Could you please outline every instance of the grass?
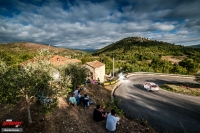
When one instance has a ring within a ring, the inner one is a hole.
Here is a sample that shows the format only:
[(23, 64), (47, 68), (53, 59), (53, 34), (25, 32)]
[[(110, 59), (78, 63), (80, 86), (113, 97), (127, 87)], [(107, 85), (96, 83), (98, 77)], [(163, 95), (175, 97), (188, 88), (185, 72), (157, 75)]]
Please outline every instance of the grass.
[(200, 88), (194, 88), (177, 84), (166, 84), (162, 85), (159, 87), (165, 90), (178, 93), (190, 95), (195, 96), (200, 96)]

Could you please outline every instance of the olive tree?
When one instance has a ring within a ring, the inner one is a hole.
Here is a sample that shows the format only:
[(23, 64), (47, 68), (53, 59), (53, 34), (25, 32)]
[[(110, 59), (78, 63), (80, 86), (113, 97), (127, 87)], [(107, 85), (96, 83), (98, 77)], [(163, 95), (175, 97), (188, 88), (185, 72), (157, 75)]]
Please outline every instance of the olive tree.
[(54, 68), (51, 73), (51, 77), (52, 76), (54, 80), (52, 81), (51, 82), (51, 86), (54, 86), (56, 94), (58, 95), (56, 96), (62, 96), (67, 97), (68, 93), (69, 91), (70, 93), (70, 88), (72, 85), (70, 79), (70, 77), (65, 75), (65, 72), (66, 66), (62, 65), (63, 66), (54, 66)]
[(5, 98), (4, 99), (0, 101), (10, 103), (18, 101), (20, 97), (22, 97), (26, 99), (26, 103), (28, 115), (28, 119), (29, 123), (32, 123), (31, 115), (30, 110), (30, 100), (36, 96), (39, 90), (46, 94), (46, 95), (50, 95), (53, 94), (53, 90), (50, 86), (50, 81), (52, 81), (52, 76), (49, 74), (52, 69), (51, 65), (49, 61), (49, 57), (52, 55), (48, 56), (48, 51), (42, 51), (37, 55), (39, 56), (30, 61), (26, 62), (22, 64), (17, 68), (10, 67), (5, 65), (5, 63), (1, 62), (0, 64), (2, 69), (0, 69), (0, 73), (1, 77), (0, 82), (0, 96)]
[(18, 87), (19, 85), (21, 95), (26, 99), (27, 106), (28, 118), (29, 123), (33, 123), (32, 122), (30, 111), (30, 100), (39, 92), (37, 91), (41, 91), (47, 95), (52, 95), (53, 93), (53, 91), (51, 87), (50, 86), (50, 81), (52, 81), (52, 77), (50, 74), (50, 73), (52, 69), (51, 65), (49, 61), (50, 56), (43, 56), (46, 52), (39, 54), (39, 56), (33, 59), (35, 60), (33, 61), (21, 66), (20, 67), (17, 74), (18, 80)]
[(69, 64), (65, 70), (65, 76), (70, 77), (71, 81), (71, 83), (74, 89), (75, 89), (76, 86), (79, 85), (83, 84), (88, 74), (88, 72), (89, 70), (85, 67), (78, 64)]
[(7, 103), (13, 104), (17, 102), (19, 99), (19, 93), (20, 93), (18, 88), (17, 87), (17, 82), (18, 80), (16, 75), (17, 73), (17, 69), (10, 67), (12, 66), (7, 66), (6, 63), (4, 63), (1, 59), (0, 61), (0, 98), (1, 96), (0, 100), (0, 104)]

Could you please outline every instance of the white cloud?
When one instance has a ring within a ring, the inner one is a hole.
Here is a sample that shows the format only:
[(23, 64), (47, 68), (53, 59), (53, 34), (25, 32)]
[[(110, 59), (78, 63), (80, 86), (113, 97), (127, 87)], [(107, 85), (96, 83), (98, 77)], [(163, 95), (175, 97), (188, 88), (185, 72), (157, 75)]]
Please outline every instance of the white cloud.
[[(151, 38), (168, 42), (186, 45), (200, 43), (200, 41), (197, 36), (200, 35), (198, 31), (199, 27), (199, 19), (195, 19), (195, 21), (189, 18), (179, 23), (179, 19), (175, 20), (164, 21), (164, 17), (168, 14), (172, 12), (172, 9), (166, 9), (153, 11), (154, 7), (147, 9), (153, 12), (138, 12), (134, 6), (124, 6), (121, 11), (118, 10), (117, 5), (114, 1), (109, 1), (97, 3), (78, 1), (73, 5), (65, 2), (67, 9), (63, 8), (63, 3), (56, 1), (49, 3), (45, 3), (41, 6), (37, 6), (30, 4), (26, 4), (16, 0), (16, 8), (21, 11), (20, 14), (15, 15), (12, 17), (0, 16), (0, 42), (23, 41), (27, 41), (69, 47), (73, 48), (77, 47), (78, 48), (82, 47), (87, 48), (101, 48), (123, 38), (131, 36), (136, 36), (153, 37)], [(159, 22), (158, 18), (162, 18)]]

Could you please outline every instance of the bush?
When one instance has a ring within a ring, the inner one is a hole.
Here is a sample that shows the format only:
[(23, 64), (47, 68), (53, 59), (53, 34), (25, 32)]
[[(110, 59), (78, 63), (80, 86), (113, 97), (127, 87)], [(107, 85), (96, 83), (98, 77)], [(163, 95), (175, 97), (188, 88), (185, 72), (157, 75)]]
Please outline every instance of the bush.
[(163, 85), (162, 85), (159, 87), (165, 90), (172, 91), (176, 91), (174, 89), (165, 84)]
[(124, 116), (124, 112), (119, 108), (119, 103), (122, 101), (119, 99), (114, 99), (113, 103), (112, 101), (106, 102), (106, 106), (109, 110), (113, 109), (117, 112), (115, 113), (122, 117)]

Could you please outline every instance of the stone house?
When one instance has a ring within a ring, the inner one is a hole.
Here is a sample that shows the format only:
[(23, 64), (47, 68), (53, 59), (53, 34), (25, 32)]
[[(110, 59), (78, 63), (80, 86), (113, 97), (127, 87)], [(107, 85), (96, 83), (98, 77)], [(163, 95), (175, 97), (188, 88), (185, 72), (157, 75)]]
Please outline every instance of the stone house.
[(75, 59), (71, 59), (64, 57), (56, 55), (55, 55), (50, 58), (50, 62), (51, 64), (56, 66), (65, 65), (72, 64), (81, 63), (81, 60)]
[(90, 73), (88, 75), (91, 79), (96, 80), (99, 78), (101, 83), (105, 82), (104, 81), (105, 73), (105, 64), (100, 62), (96, 60), (91, 62), (86, 62), (85, 67), (89, 69), (90, 71)]

